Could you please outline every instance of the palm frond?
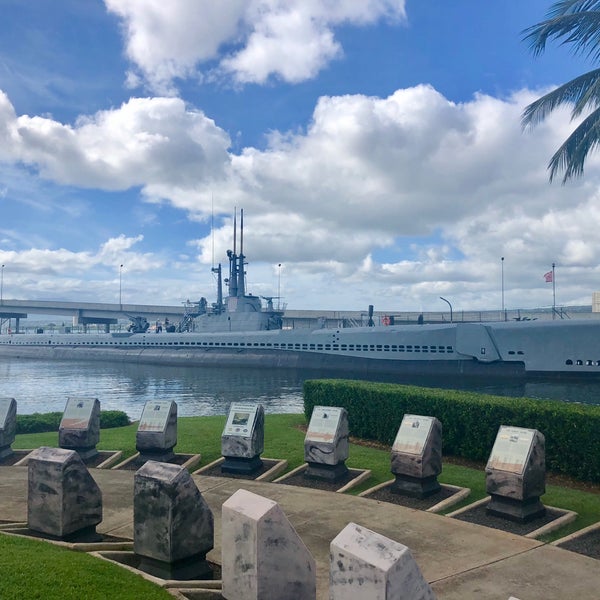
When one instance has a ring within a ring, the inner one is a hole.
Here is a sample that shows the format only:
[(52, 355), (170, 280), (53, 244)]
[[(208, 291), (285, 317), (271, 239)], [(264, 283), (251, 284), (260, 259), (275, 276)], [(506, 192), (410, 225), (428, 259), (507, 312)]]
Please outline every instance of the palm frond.
[(563, 0), (552, 5), (547, 19), (523, 31), (524, 37), (534, 55), (539, 56), (545, 49), (546, 45), (550, 39), (562, 39), (561, 45), (572, 44), (574, 54), (586, 55), (593, 60), (600, 58), (600, 0)]
[(569, 179), (583, 175), (585, 161), (589, 153), (596, 149), (600, 142), (600, 107), (586, 117), (561, 146), (553, 156), (548, 165), (550, 173), (550, 181), (553, 181), (559, 172), (564, 172), (562, 183), (566, 183)]
[(550, 113), (562, 104), (573, 104), (572, 117), (576, 117), (586, 110), (593, 110), (600, 106), (600, 69), (596, 69), (575, 78), (543, 96), (526, 107), (521, 118), (523, 128), (536, 125), (543, 121)]

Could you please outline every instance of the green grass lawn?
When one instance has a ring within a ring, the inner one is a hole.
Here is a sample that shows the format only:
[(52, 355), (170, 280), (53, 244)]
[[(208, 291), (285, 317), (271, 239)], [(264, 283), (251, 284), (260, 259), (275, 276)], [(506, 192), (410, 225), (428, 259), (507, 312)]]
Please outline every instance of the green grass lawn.
[[(67, 600), (85, 596), (87, 600), (110, 597), (126, 600), (140, 598), (170, 598), (167, 593), (116, 566), (111, 565), (82, 554), (66, 551), (42, 542), (16, 539), (0, 535), (0, 553), (2, 560), (0, 571), (0, 598), (43, 598)], [(288, 415), (267, 415), (265, 421), (265, 450), (262, 457), (286, 459), (290, 470), (303, 463), (303, 445), (305, 433), (301, 428), (306, 425), (304, 414)], [(178, 437), (177, 452), (201, 454), (203, 466), (221, 456), (220, 439), (226, 420), (225, 416), (179, 418), (178, 423)], [(600, 520), (600, 496), (595, 492), (547, 484), (547, 492), (542, 499), (544, 504), (575, 511), (579, 515), (575, 522), (548, 536), (544, 541), (551, 541)], [(349, 467), (371, 469), (372, 477), (351, 493), (356, 493), (393, 478), (390, 472), (390, 449), (352, 443), (350, 447)], [(471, 496), (462, 504), (467, 504), (486, 496), (484, 468), (467, 467), (446, 461), (440, 478), (440, 482), (471, 488)], [(126, 427), (101, 430), (100, 450), (122, 450), (125, 457), (135, 454), (136, 423)], [(13, 448), (20, 449), (58, 445), (58, 432), (17, 435)], [(36, 569), (23, 568), (36, 563)]]

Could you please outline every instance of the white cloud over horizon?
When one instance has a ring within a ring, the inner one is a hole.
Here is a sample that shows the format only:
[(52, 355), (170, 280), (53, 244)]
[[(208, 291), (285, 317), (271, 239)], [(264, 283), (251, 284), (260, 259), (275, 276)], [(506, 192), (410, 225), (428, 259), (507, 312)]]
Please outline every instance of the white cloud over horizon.
[[(228, 133), (200, 109), (173, 97), (132, 98), (118, 107), (79, 117), (72, 125), (48, 117), (17, 115), (8, 95), (0, 93), (0, 161), (16, 170), (25, 165), (43, 180), (73, 187), (110, 191), (140, 189), (140, 200), (175, 207), (192, 220), (209, 220), (212, 210), (218, 215), (214, 235), (195, 241), (199, 255), (176, 260), (174, 265), (184, 273), (170, 272), (155, 282), (152, 275), (174, 259), (137, 249), (144, 236), (114, 233), (97, 250), (73, 251), (62, 248), (14, 248), (8, 230), (0, 260), (19, 273), (22, 295), (48, 294), (34, 274), (52, 274), (53, 288), (64, 287), (63, 295), (73, 292), (81, 282), (72, 274), (102, 268), (85, 292), (110, 301), (111, 291), (100, 291), (119, 261), (127, 263), (128, 282), (140, 303), (145, 293), (160, 303), (176, 303), (197, 291), (184, 271), (197, 275), (211, 265), (213, 242), (219, 258), (231, 244), (231, 213), (234, 206), (246, 208), (245, 248), (250, 260), (250, 292), (273, 294), (273, 264), (284, 263), (289, 306), (296, 308), (360, 308), (371, 302), (400, 310), (437, 310), (439, 295), (451, 295), (457, 307), (482, 309), (498, 306), (500, 256), (505, 256), (508, 307), (527, 307), (551, 303), (541, 277), (553, 261), (559, 265), (560, 303), (590, 304), (591, 292), (599, 288), (597, 258), (600, 253), (598, 191), (600, 171), (597, 156), (586, 164), (586, 177), (564, 186), (549, 183), (545, 163), (571, 126), (566, 112), (559, 112), (532, 131), (521, 132), (520, 117), (523, 107), (540, 93), (523, 89), (503, 99), (477, 94), (464, 103), (451, 102), (429, 85), (419, 85), (382, 97), (359, 95), (323, 96), (316, 102), (311, 121), (300, 132), (272, 132), (266, 149), (248, 147), (234, 154)], [(207, 276), (198, 295), (213, 296)]]

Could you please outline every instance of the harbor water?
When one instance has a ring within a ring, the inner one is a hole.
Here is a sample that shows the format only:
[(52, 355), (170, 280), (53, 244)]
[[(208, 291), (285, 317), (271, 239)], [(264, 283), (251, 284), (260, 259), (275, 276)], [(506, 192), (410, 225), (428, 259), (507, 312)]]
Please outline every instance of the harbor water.
[[(0, 396), (16, 398), (20, 415), (40, 412), (63, 411), (69, 396), (90, 396), (99, 398), (103, 410), (123, 410), (134, 420), (138, 419), (146, 402), (156, 400), (173, 400), (177, 402), (179, 416), (188, 416), (226, 414), (232, 402), (247, 401), (263, 403), (267, 413), (301, 413), (303, 409), (302, 387), (304, 380), (332, 376), (321, 373), (281, 369), (240, 369), (205, 367), (181, 367), (101, 362), (29, 360), (3, 358), (0, 362)], [(585, 381), (581, 382), (534, 381), (530, 382), (490, 381), (473, 381), (457, 379), (434, 379), (430, 377), (405, 378), (393, 381), (424, 386), (470, 390), (490, 394), (600, 404), (600, 382)]]

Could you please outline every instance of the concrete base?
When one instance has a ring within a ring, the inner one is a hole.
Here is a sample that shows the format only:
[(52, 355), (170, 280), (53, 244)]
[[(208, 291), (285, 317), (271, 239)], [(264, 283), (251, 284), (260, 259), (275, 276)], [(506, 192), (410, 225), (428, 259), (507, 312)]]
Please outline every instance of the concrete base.
[(224, 473), (249, 475), (258, 471), (264, 466), (259, 454), (251, 458), (235, 457), (224, 457), (225, 459), (221, 466), (221, 471)]
[(391, 492), (402, 495), (421, 499), (426, 498), (440, 491), (441, 486), (437, 480), (437, 476), (432, 476), (424, 478), (413, 477), (406, 475), (396, 475), (396, 478), (390, 489)]
[(197, 554), (199, 555), (173, 562), (168, 562), (154, 559), (146, 556), (136, 555), (139, 559), (138, 569), (156, 577), (167, 580), (183, 580), (212, 579), (212, 568), (206, 560), (206, 555)]
[(149, 461), (162, 462), (169, 462), (176, 456), (172, 448), (164, 450), (165, 449), (149, 450), (140, 451), (139, 460), (145, 462)]
[(534, 497), (523, 500), (517, 500), (492, 494), (491, 499), (486, 509), (486, 513), (498, 517), (517, 522), (526, 523), (540, 517), (545, 515), (546, 509), (539, 499), (539, 497)]
[(84, 462), (88, 461), (98, 456), (99, 452), (94, 445), (94, 447), (82, 448), (78, 448), (72, 447), (74, 448), (63, 447), (64, 449), (71, 450), (75, 451), (80, 457)]
[(307, 463), (307, 467), (303, 477), (309, 479), (317, 479), (327, 481), (334, 482), (346, 476), (349, 470), (343, 461), (333, 465), (329, 465), (318, 463)]

